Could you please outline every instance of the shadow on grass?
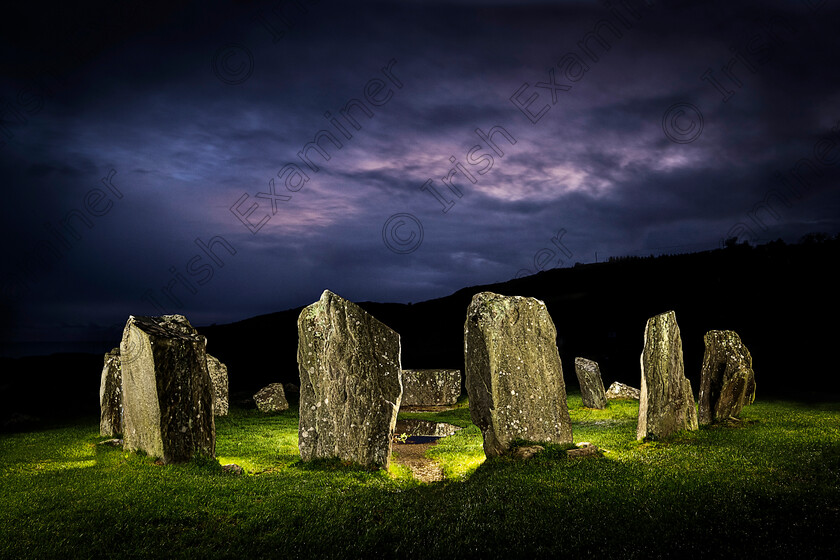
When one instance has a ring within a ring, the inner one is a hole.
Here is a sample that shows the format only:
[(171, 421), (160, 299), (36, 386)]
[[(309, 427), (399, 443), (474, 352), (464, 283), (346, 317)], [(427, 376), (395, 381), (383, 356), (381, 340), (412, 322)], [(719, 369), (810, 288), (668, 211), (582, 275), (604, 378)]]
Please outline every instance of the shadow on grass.
[(299, 460), (289, 465), (289, 468), (297, 469), (301, 471), (318, 472), (366, 473), (375, 473), (383, 470), (376, 467), (367, 467), (351, 461), (343, 460), (339, 458), (319, 458), (308, 461)]

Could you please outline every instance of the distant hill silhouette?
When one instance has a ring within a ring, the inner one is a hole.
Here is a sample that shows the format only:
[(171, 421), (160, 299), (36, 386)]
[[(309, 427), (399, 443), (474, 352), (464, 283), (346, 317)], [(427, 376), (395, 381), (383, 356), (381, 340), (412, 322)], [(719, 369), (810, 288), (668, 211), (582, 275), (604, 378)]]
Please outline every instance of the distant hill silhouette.
[[(361, 307), (401, 334), (403, 368), (463, 368), (463, 324), (471, 297), (481, 291), (536, 297), (546, 303), (558, 332), (558, 344), (567, 384), (577, 386), (573, 365), (576, 355), (598, 360), (606, 385), (617, 380), (638, 387), (644, 327), (648, 317), (673, 309), (681, 329), (687, 374), (697, 393), (706, 331), (714, 329), (735, 329), (753, 355), (759, 395), (790, 395), (824, 391), (840, 395), (840, 384), (833, 373), (835, 364), (827, 358), (836, 333), (837, 301), (836, 266), (840, 241), (830, 240), (789, 245), (779, 241), (756, 247), (743, 244), (706, 252), (671, 256), (618, 258), (607, 262), (546, 271), (527, 277), (497, 284), (464, 288), (449, 296), (413, 304), (358, 302)], [(298, 383), (296, 359), (297, 334), (296, 321), (302, 307), (225, 325), (199, 328), (208, 338), (208, 350), (230, 366), (231, 392), (255, 390), (272, 381)]]
[[(836, 342), (838, 307), (836, 267), (840, 240), (811, 237), (809, 242), (792, 245), (778, 241), (756, 247), (742, 244), (707, 252), (669, 256), (617, 258), (607, 262), (552, 270), (498, 284), (464, 288), (448, 296), (414, 304), (358, 302), (361, 307), (401, 334), (403, 368), (463, 368), (463, 324), (471, 297), (481, 291), (534, 297), (545, 301), (559, 334), (557, 340), (567, 385), (575, 388), (574, 357), (581, 356), (599, 361), (606, 386), (615, 380), (639, 387), (644, 325), (649, 316), (674, 309), (682, 334), (686, 371), (697, 397), (705, 331), (716, 329), (736, 330), (753, 356), (759, 398), (768, 396), (824, 400), (840, 400), (840, 384), (830, 350)], [(247, 398), (269, 382), (299, 382), (296, 359), (298, 316), (302, 307), (222, 325), (197, 327), (208, 339), (208, 351), (228, 365), (232, 398)], [(4, 374), (0, 386), (0, 419), (13, 412), (45, 417), (48, 409), (61, 416), (96, 415), (102, 355), (66, 354), (43, 357), (0, 360)]]

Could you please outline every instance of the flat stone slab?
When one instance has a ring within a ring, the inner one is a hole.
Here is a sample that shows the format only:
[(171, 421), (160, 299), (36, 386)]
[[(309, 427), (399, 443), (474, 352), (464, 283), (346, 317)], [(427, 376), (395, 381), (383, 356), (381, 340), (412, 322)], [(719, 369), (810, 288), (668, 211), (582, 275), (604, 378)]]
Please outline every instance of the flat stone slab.
[(406, 406), (441, 406), (455, 404), (461, 393), (461, 371), (456, 369), (407, 369), (402, 371), (403, 391), (402, 405)]
[(414, 406), (410, 405), (401, 405), (400, 412), (427, 413), (438, 413), (457, 409), (457, 406), (453, 405), (418, 405)]
[(472, 421), (482, 430), (485, 455), (489, 458), (507, 453), (515, 439), (551, 443), (571, 443), (572, 435), (561, 362), (556, 344), (556, 330), (544, 303), (538, 299), (482, 292), (474, 296), (468, 309), (465, 325), (465, 348), (466, 384)]
[(222, 465), (221, 468), (223, 472), (234, 475), (244, 475), (245, 473), (244, 469), (240, 465), (233, 463), (230, 464)]
[(408, 419), (406, 420), (397, 420), (395, 427), (395, 434), (406, 434), (410, 436), (423, 436), (444, 437), (452, 435), (463, 428), (449, 423), (423, 420)]
[(591, 457), (599, 457), (603, 455), (603, 452), (596, 446), (588, 442), (580, 442), (576, 448), (567, 450), (567, 456), (572, 458)]
[(307, 461), (319, 458), (338, 458), (370, 468), (387, 468), (390, 461), (392, 440), (403, 391), (399, 335), (355, 304), (327, 290), (323, 292), (319, 301), (303, 309), (298, 317), (298, 361), (300, 377), (300, 405), (299, 448), (302, 460)]
[(519, 447), (514, 451), (513, 456), (515, 459), (524, 460), (530, 459), (539, 453), (544, 451), (546, 449), (542, 446), (538, 445), (534, 445), (532, 446), (527, 446)]

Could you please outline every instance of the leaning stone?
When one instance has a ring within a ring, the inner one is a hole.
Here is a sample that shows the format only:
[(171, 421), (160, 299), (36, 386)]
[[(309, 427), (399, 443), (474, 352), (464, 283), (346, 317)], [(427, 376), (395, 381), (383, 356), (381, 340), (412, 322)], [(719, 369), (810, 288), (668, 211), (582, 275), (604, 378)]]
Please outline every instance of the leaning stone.
[(697, 410), (689, 380), (685, 377), (682, 346), (680, 332), (673, 310), (651, 318), (647, 321), (644, 338), (644, 348), (640, 359), (642, 373), (641, 380), (640, 403), (637, 432), (637, 439), (652, 438), (662, 438), (683, 430), (698, 430)]
[(226, 365), (210, 354), (207, 354), (207, 366), (213, 387), (213, 407), (214, 415), (219, 416), (227, 415), (229, 410), (229, 393), (228, 370)]
[(456, 369), (410, 369), (402, 371), (403, 389), (402, 405), (411, 406), (441, 406), (455, 404), (461, 392), (461, 371)]
[(619, 382), (613, 382), (606, 392), (606, 398), (611, 400), (614, 399), (619, 399), (640, 400), (640, 390), (629, 386)]
[(290, 382), (283, 384), (285, 394), (290, 395), (295, 395), (299, 394), (299, 387), (296, 385)]
[(754, 402), (756, 387), (751, 355), (735, 331), (711, 330), (704, 335), (705, 351), (701, 373), (701, 383), (699, 399), (699, 423), (706, 424), (737, 418), (744, 406)]
[(517, 439), (550, 443), (569, 443), (573, 440), (561, 363), (556, 343), (556, 330), (544, 303), (536, 299), (517, 296), (504, 296), (488, 292), (475, 294), (468, 309), (465, 325), (465, 348), (466, 382), (472, 421), (482, 430), (484, 452), (488, 458), (508, 453), (512, 441)]
[(260, 411), (265, 413), (286, 411), (289, 407), (289, 404), (285, 396), (283, 384), (279, 383), (272, 383), (258, 391), (253, 398), (256, 405)]
[(587, 408), (600, 409), (606, 408), (607, 404), (607, 400), (599, 367), (597, 362), (580, 357), (575, 357), (575, 368), (576, 374), (580, 387), (583, 406)]
[(122, 389), (122, 381), (120, 351), (118, 347), (105, 354), (103, 370), (101, 374), (100, 391), (99, 395), (100, 401), (100, 435), (104, 437), (112, 437), (122, 434), (122, 418), (123, 414), (121, 393)]
[(165, 463), (189, 461), (196, 455), (215, 456), (215, 425), (213, 415), (213, 389), (207, 366), (205, 337), (198, 334), (183, 315), (170, 315), (159, 317), (128, 317), (120, 347), (122, 372), (123, 428), (125, 448), (131, 451), (143, 451)]
[(328, 291), (324, 291), (319, 301), (303, 309), (298, 318), (298, 359), (300, 378), (300, 403), (299, 448), (302, 461), (334, 457), (370, 468), (388, 468), (391, 455), (391, 443), (402, 396), (400, 349), (400, 336), (356, 305)]

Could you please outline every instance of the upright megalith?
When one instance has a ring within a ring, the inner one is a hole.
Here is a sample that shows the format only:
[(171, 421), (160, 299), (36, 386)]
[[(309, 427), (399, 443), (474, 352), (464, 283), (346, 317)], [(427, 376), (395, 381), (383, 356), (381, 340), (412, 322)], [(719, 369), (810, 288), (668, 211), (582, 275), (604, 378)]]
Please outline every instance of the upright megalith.
[(120, 353), (119, 348), (115, 348), (104, 355), (104, 363), (101, 375), (100, 390), (100, 435), (104, 437), (115, 437), (122, 434), (122, 382)]
[(744, 406), (752, 403), (755, 397), (756, 387), (751, 355), (736, 332), (728, 330), (711, 330), (704, 335), (705, 350), (701, 373), (701, 382), (699, 398), (699, 423), (706, 424), (736, 418)]
[(644, 338), (644, 347), (641, 357), (641, 379), (640, 402), (637, 432), (637, 439), (665, 437), (682, 430), (696, 430), (698, 426), (697, 412), (690, 381), (685, 377), (682, 344), (679, 328), (673, 310), (648, 319), (646, 324)]
[(214, 415), (219, 416), (227, 415), (229, 410), (229, 390), (228, 371), (227, 366), (215, 357), (206, 353), (207, 366), (213, 388), (213, 407)]
[(461, 371), (456, 369), (408, 369), (402, 371), (403, 391), (402, 406), (442, 406), (455, 404), (461, 393)]
[(206, 352), (206, 339), (197, 332), (182, 315), (166, 315), (158, 317), (128, 317), (120, 347), (121, 352), (123, 415), (123, 435), (126, 450), (138, 450), (162, 459), (166, 463), (188, 461), (196, 455), (215, 456), (215, 426), (213, 414), (213, 388), (207, 365)]
[(303, 309), (298, 318), (298, 360), (300, 379), (299, 451), (304, 462), (319, 458), (337, 458), (371, 468), (387, 468), (390, 461), (392, 439), (403, 390), (401, 378), (400, 336), (356, 305), (329, 291), (324, 291), (319, 301)]
[[(120, 348), (117, 347), (105, 354), (105, 363), (102, 371), (100, 387), (100, 431), (102, 436), (114, 436), (122, 433), (122, 404), (121, 359)], [(212, 355), (206, 353), (208, 370), (214, 390), (213, 409), (216, 416), (227, 415), (229, 408), (229, 395), (227, 366)]]
[(513, 440), (520, 439), (540, 442), (569, 443), (573, 440), (561, 363), (556, 343), (556, 329), (544, 303), (538, 299), (516, 296), (505, 296), (483, 291), (474, 296), (468, 309), (465, 325), (465, 347), (466, 383), (472, 420), (482, 430), (484, 453), (489, 458), (507, 453)]
[(607, 404), (607, 399), (598, 363), (592, 360), (580, 357), (575, 357), (575, 369), (580, 388), (583, 406), (587, 408), (600, 409), (606, 408)]

